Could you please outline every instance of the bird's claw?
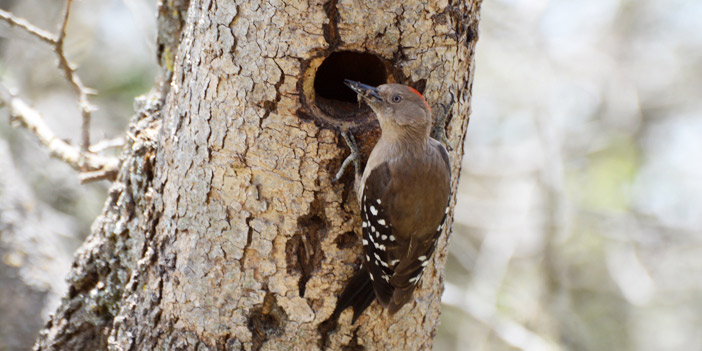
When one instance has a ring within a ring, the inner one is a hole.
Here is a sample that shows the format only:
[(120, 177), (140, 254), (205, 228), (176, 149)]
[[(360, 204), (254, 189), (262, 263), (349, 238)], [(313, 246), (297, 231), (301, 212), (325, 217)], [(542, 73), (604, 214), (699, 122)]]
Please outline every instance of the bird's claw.
[(346, 129), (340, 129), (340, 132), (347, 145), (350, 150), (350, 154), (343, 162), (341, 166), (335, 176), (332, 182), (338, 182), (343, 175), (345, 171), (349, 164), (353, 163), (355, 171), (357, 177), (360, 173), (360, 153), (354, 137), (352, 133)]

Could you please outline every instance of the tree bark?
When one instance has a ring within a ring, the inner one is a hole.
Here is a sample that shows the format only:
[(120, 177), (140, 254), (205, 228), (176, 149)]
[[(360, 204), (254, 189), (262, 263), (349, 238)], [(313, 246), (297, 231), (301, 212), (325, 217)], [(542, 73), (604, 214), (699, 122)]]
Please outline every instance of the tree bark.
[(447, 125), (454, 191), (458, 181), (468, 120), (480, 0), (451, 4), (442, 1), (358, 2), (332, 0), (325, 2), (194, 1), (164, 2), (159, 10), (159, 52), (165, 80), (149, 97), (140, 99), (141, 108), (130, 124), (129, 145), (124, 149), (119, 177), (112, 187), (102, 216), (96, 220), (89, 238), (79, 251), (68, 279), (70, 291), (36, 342), (35, 350), (100, 349), (121, 350), (318, 350), (429, 350), (438, 324), (447, 238), (444, 234), (413, 301), (392, 318), (374, 303), (355, 325), (350, 325), (350, 311), (342, 314), (338, 326), (328, 321), (344, 283), (360, 265), (360, 221), (350, 173), (337, 184), (330, 181), (347, 152), (337, 128), (348, 128), (357, 135), (362, 152), (368, 153), (380, 133), (369, 111), (345, 99), (334, 83), (344, 74), (414, 85), (433, 104), (452, 104)]

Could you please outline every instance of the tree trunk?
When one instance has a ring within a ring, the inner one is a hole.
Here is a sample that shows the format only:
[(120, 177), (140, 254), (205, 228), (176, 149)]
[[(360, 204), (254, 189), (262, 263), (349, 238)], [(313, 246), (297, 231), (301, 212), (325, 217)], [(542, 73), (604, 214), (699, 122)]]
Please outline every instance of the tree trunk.
[(241, 350), (428, 350), (438, 324), (447, 235), (443, 236), (413, 301), (392, 318), (374, 303), (355, 325), (350, 325), (350, 311), (342, 314), (338, 325), (327, 323), (344, 284), (361, 263), (360, 219), (352, 188), (351, 171), (338, 184), (330, 181), (347, 152), (337, 128), (349, 128), (356, 135), (363, 154), (370, 151), (380, 132), (368, 108), (355, 103), (355, 97), (340, 84), (344, 77), (371, 83), (398, 82), (416, 86), (432, 104), (452, 104), (447, 125), (454, 191), (457, 186), (467, 125), (480, 0), (450, 5), (443, 1), (355, 2), (331, 0), (325, 3), (243, 1), (239, 5), (226, 1), (164, 2), (159, 10), (159, 52), (166, 79), (150, 97), (140, 99), (141, 107), (130, 125), (130, 143), (123, 153), (123, 166), (88, 240), (80, 249), (69, 277), (70, 292), (38, 339), (34, 349), (91, 350), (212, 349)]

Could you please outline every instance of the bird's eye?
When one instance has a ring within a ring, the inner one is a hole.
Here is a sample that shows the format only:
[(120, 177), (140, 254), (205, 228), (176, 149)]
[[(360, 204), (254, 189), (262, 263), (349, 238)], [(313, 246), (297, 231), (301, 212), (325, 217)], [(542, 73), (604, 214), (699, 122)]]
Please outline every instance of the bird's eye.
[(399, 95), (395, 95), (391, 97), (391, 101), (395, 103), (400, 103), (398, 102), (402, 101), (402, 97)]

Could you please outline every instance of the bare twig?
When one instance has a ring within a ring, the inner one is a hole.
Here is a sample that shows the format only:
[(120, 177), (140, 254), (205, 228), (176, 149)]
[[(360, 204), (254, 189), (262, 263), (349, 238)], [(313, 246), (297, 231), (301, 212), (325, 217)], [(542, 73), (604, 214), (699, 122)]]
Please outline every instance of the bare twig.
[(59, 67), (63, 72), (66, 79), (72, 86), (79, 99), (79, 106), (82, 118), (81, 137), (81, 147), (83, 151), (88, 151), (90, 144), (90, 137), (89, 130), (90, 128), (91, 114), (94, 108), (89, 102), (87, 96), (87, 90), (65, 55), (63, 46), (66, 33), (66, 27), (68, 22), (72, 0), (67, 0), (63, 20), (59, 28), (59, 32), (54, 46), (54, 50), (58, 58)]
[(107, 149), (116, 148), (120, 148), (124, 146), (126, 142), (124, 136), (120, 136), (115, 138), (109, 139), (104, 139), (92, 144), (88, 150), (93, 153), (98, 153), (103, 151)]
[[(39, 28), (27, 21), (1, 9), (0, 12), (0, 19), (11, 25), (22, 29), (31, 35), (51, 45), (58, 59), (58, 66), (73, 89), (78, 98), (78, 105), (81, 112), (82, 121), (80, 150), (67, 142), (56, 138), (40, 118), (39, 114), (20, 99), (11, 94), (6, 88), (2, 86), (2, 99), (11, 109), (13, 114), (12, 118), (27, 128), (35, 134), (41, 143), (47, 147), (53, 156), (57, 157), (82, 172), (104, 171), (105, 164), (97, 163), (96, 158), (104, 160), (111, 160), (90, 153), (90, 129), (91, 113), (95, 109), (88, 101), (89, 89), (85, 87), (70, 61), (66, 57), (64, 49), (64, 40), (66, 36), (66, 29), (73, 0), (67, 0), (62, 21), (59, 26), (57, 36)], [(108, 170), (107, 174), (111, 174)]]
[(0, 10), (0, 18), (9, 24), (20, 28), (32, 35), (51, 45), (53, 48), (58, 60), (58, 65), (79, 99), (78, 104), (82, 116), (81, 139), (81, 147), (83, 151), (87, 151), (90, 146), (90, 136), (89, 131), (90, 127), (91, 115), (95, 108), (89, 103), (88, 98), (89, 90), (83, 84), (79, 76), (77, 75), (73, 66), (67, 58), (64, 51), (64, 41), (66, 34), (66, 29), (69, 17), (72, 0), (67, 0), (65, 9), (63, 19), (59, 27), (58, 35), (54, 35), (46, 31), (39, 28), (25, 20), (3, 10)]
[(79, 174), (79, 177), (81, 184), (102, 180), (113, 180), (117, 178), (118, 169), (104, 169), (96, 171), (90, 172), (83, 172)]
[(57, 39), (55, 35), (37, 27), (25, 20), (21, 18), (17, 17), (10, 13), (0, 9), (0, 18), (10, 25), (18, 27), (24, 30), (30, 34), (47, 43), (53, 46), (56, 45)]
[(32, 132), (37, 138), (40, 143), (49, 150), (51, 156), (61, 160), (75, 169), (81, 171), (90, 173), (99, 172), (108, 176), (100, 178), (93, 176), (86, 176), (86, 181), (103, 179), (115, 176), (118, 169), (119, 163), (117, 157), (107, 157), (83, 151), (77, 147), (55, 136), (51, 130), (45, 123), (39, 112), (30, 107), (27, 103), (12, 94), (4, 85), (0, 84), (0, 102), (9, 108), (10, 111), (11, 121), (24, 127)]
[(70, 14), (70, 9), (72, 4), (72, 0), (67, 0), (67, 1), (64, 13), (63, 20), (59, 27), (59, 31), (58, 35), (57, 40), (56, 39), (58, 45), (62, 45), (64, 39), (69, 16)]

